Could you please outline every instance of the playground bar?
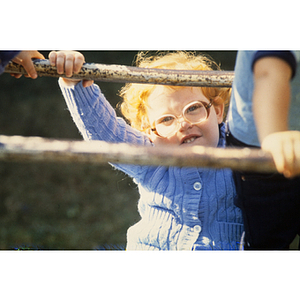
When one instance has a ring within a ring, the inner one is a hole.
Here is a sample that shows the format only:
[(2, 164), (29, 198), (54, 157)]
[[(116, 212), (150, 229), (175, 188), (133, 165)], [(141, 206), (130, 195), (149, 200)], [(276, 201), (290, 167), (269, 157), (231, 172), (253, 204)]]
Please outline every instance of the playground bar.
[[(82, 79), (109, 82), (137, 83), (169, 85), (188, 86), (225, 87), (231, 87), (234, 76), (234, 71), (207, 71), (175, 70), (143, 68), (134, 67), (122, 65), (111, 65), (91, 63), (85, 63), (78, 74), (76, 74), (68, 78), (78, 79)], [(65, 75), (58, 74), (56, 67), (51, 66), (49, 60), (35, 60), (34, 63), (38, 76), (59, 77), (65, 77)], [(23, 66), (11, 62), (5, 67), (5, 72), (8, 73), (27, 74)]]
[(0, 135), (0, 161), (39, 162), (91, 163), (96, 164), (112, 163), (117, 164), (157, 165), (164, 166), (194, 167), (213, 168), (230, 168), (234, 170), (244, 171), (267, 172), (277, 172), (272, 158), (270, 154), (258, 149), (254, 149), (246, 148), (242, 149), (228, 148), (224, 149), (220, 148), (197, 146), (187, 147), (148, 147), (125, 144), (114, 144), (101, 141), (77, 141), (55, 140), (36, 137), (8, 136)]

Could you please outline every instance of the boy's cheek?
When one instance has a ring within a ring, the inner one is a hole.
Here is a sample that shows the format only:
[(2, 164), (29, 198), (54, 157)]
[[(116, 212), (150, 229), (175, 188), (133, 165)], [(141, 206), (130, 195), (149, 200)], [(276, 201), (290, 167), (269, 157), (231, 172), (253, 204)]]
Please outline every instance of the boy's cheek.
[(157, 146), (177, 145), (178, 143), (175, 137), (167, 138), (163, 138), (156, 135), (152, 132), (152, 134), (148, 135), (148, 136), (151, 141), (151, 142)]

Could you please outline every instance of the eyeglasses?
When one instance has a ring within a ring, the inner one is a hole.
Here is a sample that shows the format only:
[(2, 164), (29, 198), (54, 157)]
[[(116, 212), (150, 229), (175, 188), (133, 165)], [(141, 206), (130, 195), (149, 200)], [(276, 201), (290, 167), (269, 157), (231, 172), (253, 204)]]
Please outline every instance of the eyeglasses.
[[(212, 101), (207, 103), (200, 101), (194, 101), (183, 108), (182, 116), (184, 120), (188, 122), (192, 125), (198, 124), (204, 121), (209, 117), (210, 109), (212, 105)], [(179, 130), (181, 123), (179, 120), (180, 116), (178, 117), (171, 114), (167, 114), (162, 116), (154, 122), (154, 128), (150, 128), (155, 134), (161, 137), (167, 137)]]

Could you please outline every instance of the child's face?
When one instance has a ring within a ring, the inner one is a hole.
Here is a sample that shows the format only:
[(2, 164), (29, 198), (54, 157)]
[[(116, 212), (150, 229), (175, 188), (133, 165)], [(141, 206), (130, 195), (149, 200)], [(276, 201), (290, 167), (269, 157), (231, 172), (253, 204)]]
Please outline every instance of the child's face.
[(156, 145), (176, 145), (184, 147), (197, 145), (215, 147), (217, 146), (219, 139), (219, 131), (218, 124), (222, 122), (223, 119), (224, 105), (211, 106), (209, 116), (206, 120), (198, 124), (193, 125), (183, 119), (182, 114), (183, 108), (190, 103), (199, 100), (208, 104), (210, 101), (203, 94), (200, 87), (183, 87), (174, 89), (158, 85), (148, 99), (148, 103), (149, 107), (148, 112), (148, 116), (151, 128), (155, 127), (154, 122), (165, 114), (171, 114), (180, 118), (181, 125), (176, 132), (167, 137), (163, 137), (157, 136), (154, 132), (149, 129), (147, 133), (152, 142)]

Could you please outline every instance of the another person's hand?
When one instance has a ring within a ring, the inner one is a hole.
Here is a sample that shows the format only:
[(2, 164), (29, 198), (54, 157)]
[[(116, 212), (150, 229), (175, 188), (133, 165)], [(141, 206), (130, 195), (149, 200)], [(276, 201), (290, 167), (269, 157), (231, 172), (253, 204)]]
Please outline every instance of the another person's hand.
[(262, 149), (271, 153), (273, 157), (278, 172), (283, 174), (286, 178), (291, 178), (295, 176), (300, 175), (300, 131), (283, 131), (270, 134), (263, 139), (262, 145)]
[[(74, 74), (76, 74), (80, 72), (82, 66), (85, 61), (85, 59), (83, 55), (79, 52), (75, 51), (51, 51), (49, 54), (49, 59), (50, 63), (52, 66), (56, 66), (58, 74), (64, 74), (67, 76), (65, 77), (70, 77)], [(82, 80), (62, 78), (68, 84), (75, 84)], [(94, 81), (90, 80), (83, 80), (82, 84), (85, 87), (92, 85)]]
[[(33, 79), (37, 78), (38, 76), (33, 63), (32, 59), (45, 59), (45, 58), (42, 54), (37, 51), (21, 51), (17, 56), (12, 59), (12, 61), (23, 66), (27, 72), (29, 74), (24, 76), (26, 77), (30, 77)], [(12, 76), (16, 78), (19, 78), (23, 75), (21, 74), (11, 74)]]

